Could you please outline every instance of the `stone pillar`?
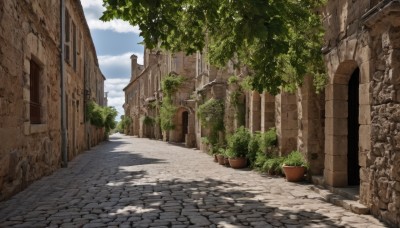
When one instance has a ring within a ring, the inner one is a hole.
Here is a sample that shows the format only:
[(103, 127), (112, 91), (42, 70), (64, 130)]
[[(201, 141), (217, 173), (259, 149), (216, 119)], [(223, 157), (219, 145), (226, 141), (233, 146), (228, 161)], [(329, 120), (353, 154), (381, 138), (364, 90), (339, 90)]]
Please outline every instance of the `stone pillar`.
[(346, 186), (348, 182), (347, 169), (347, 149), (348, 131), (347, 127), (348, 109), (347, 98), (348, 100), (348, 85), (336, 83), (334, 84), (330, 84), (326, 87), (325, 92), (326, 96), (325, 111), (326, 120), (325, 118), (325, 149), (324, 180), (328, 185), (337, 187), (342, 186)]
[(249, 114), (249, 130), (252, 132), (260, 131), (261, 129), (261, 98), (259, 93), (254, 91), (253, 90), (250, 94)]
[(275, 97), (266, 92), (262, 92), (264, 93), (261, 96), (261, 131), (264, 132), (268, 131), (270, 128), (275, 127)]
[(275, 97), (276, 123), (277, 132), (278, 140), (280, 155), (284, 156), (292, 151), (297, 149), (297, 139), (298, 127), (297, 106), (296, 95), (285, 92), (283, 92)]
[(324, 104), (325, 100), (323, 90), (318, 94), (316, 94), (313, 84), (313, 78), (309, 76), (305, 76), (302, 87), (298, 89), (297, 93), (299, 126), (298, 133), (298, 150), (302, 151), (310, 165), (310, 173), (313, 175), (322, 175), (324, 167), (324, 121), (323, 114), (325, 106)]
[(188, 118), (188, 132), (186, 136), (185, 141), (186, 147), (191, 148), (197, 147), (196, 146), (196, 139), (195, 118), (195, 114), (194, 112), (190, 112)]

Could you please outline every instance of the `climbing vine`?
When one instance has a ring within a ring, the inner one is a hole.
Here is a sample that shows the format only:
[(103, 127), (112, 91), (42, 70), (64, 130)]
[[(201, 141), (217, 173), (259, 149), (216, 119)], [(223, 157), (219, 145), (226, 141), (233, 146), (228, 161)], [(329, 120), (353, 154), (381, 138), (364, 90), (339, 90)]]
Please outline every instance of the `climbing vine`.
[(161, 82), (161, 88), (164, 96), (162, 102), (160, 106), (160, 114), (159, 118), (160, 126), (163, 131), (171, 130), (175, 127), (173, 119), (177, 109), (174, 105), (172, 100), (172, 96), (178, 89), (182, 84), (184, 82), (184, 78), (182, 76), (173, 74), (167, 74), (169, 75), (165, 76)]
[(211, 134), (209, 139), (211, 143), (213, 145), (218, 142), (218, 132), (224, 130), (224, 103), (220, 100), (216, 100), (218, 99), (211, 98), (211, 99), (207, 101), (203, 104), (198, 107), (197, 114), (200, 120), (203, 127), (207, 127), (211, 130)]

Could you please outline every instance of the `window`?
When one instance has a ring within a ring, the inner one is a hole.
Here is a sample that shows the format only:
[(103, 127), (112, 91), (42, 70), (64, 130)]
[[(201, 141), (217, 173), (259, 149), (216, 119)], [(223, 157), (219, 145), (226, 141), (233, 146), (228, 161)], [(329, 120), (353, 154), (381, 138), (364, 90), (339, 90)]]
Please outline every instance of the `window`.
[(65, 10), (65, 61), (69, 63), (70, 63), (70, 26), (70, 16), (68, 10)]
[(40, 124), (41, 122), (40, 116), (41, 116), (40, 92), (40, 71), (41, 71), (40, 67), (35, 61), (31, 60), (30, 63), (30, 120), (31, 124)]
[(77, 30), (76, 26), (74, 22), (72, 22), (72, 33), (73, 37), (72, 38), (73, 54), (73, 68), (75, 72), (77, 69)]

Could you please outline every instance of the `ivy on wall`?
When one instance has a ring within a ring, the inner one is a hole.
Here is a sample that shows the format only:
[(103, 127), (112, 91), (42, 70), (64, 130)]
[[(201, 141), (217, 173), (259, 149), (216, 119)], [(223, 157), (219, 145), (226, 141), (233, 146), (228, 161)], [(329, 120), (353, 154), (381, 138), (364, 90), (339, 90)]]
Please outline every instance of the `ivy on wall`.
[(172, 101), (172, 96), (173, 96), (184, 81), (184, 79), (182, 76), (173, 74), (167, 74), (169, 75), (165, 76), (161, 82), (161, 87), (163, 94), (164, 95), (163, 100), (160, 106), (160, 114), (159, 118), (160, 126), (163, 131), (166, 131), (174, 129), (175, 125), (174, 124), (174, 116), (177, 110), (177, 107), (175, 107)]
[(211, 130), (211, 134), (209, 140), (213, 145), (217, 143), (218, 141), (218, 132), (224, 130), (224, 105), (223, 101), (212, 98), (211, 99), (207, 101), (203, 104), (198, 107), (197, 114), (201, 122), (202, 126), (210, 129)]

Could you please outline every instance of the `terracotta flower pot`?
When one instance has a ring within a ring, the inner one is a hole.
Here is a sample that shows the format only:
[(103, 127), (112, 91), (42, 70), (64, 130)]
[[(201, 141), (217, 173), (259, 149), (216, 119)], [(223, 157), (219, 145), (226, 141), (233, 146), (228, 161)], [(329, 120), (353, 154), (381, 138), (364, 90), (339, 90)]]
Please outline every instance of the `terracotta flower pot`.
[(247, 165), (247, 159), (243, 157), (239, 158), (229, 158), (229, 163), (232, 168), (237, 169), (245, 168)]
[(214, 156), (214, 162), (218, 163), (218, 158), (216, 154)]
[(304, 177), (304, 173), (305, 175), (306, 168), (302, 166), (288, 166), (284, 165), (282, 166), (285, 176), (286, 176), (286, 180), (290, 182), (296, 182), (301, 181)]
[(224, 157), (224, 160), (225, 166), (230, 167), (229, 160), (227, 157)]
[(225, 164), (225, 160), (223, 155), (217, 155), (218, 162), (220, 165), (224, 165)]

